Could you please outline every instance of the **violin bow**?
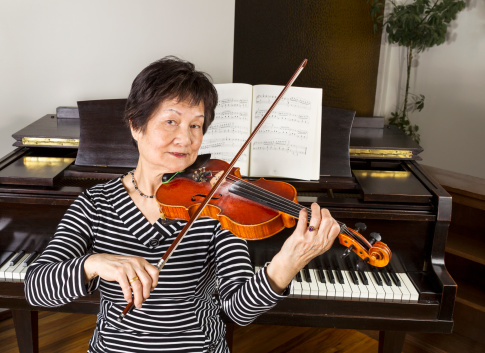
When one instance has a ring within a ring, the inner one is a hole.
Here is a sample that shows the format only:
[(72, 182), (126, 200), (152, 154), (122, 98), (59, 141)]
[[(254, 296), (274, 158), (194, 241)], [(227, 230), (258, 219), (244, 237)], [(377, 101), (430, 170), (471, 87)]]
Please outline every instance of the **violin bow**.
[[(303, 61), (285, 86), (256, 127), (250, 135), (239, 151), (211, 189), (203, 201), (198, 207), (184, 227), (156, 265), (159, 271), (163, 268), (186, 234), (200, 215), (205, 207), (209, 202), (219, 187), (228, 175), (244, 151), (248, 146), (281, 99), (297, 78), (306, 65), (308, 60), (304, 59)], [(133, 302), (130, 302), (125, 308), (118, 318), (118, 321), (122, 321), (125, 316), (133, 309)]]

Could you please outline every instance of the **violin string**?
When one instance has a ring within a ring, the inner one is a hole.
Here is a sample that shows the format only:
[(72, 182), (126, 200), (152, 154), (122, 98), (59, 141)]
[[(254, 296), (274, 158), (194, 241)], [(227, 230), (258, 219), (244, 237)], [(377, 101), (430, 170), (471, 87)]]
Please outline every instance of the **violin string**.
[(260, 201), (266, 201), (271, 207), (275, 208), (279, 211), (284, 212), (298, 219), (299, 212), (302, 208), (306, 208), (308, 213), (308, 221), (311, 217), (311, 210), (308, 208), (287, 199), (279, 195), (273, 193), (269, 191), (251, 183), (246, 182), (240, 179), (234, 179), (235, 183), (234, 184), (236, 187), (232, 190), (241, 190), (248, 195), (256, 196)]
[[(244, 193), (240, 196), (250, 199), (252, 195), (256, 200), (256, 202), (263, 203), (272, 208), (290, 215), (298, 219), (299, 217), (299, 211), (304, 208), (307, 210), (308, 214), (307, 222), (309, 222), (311, 217), (311, 209), (279, 195), (258, 186), (245, 180), (232, 175), (229, 175), (225, 180), (229, 179), (233, 185), (229, 190), (230, 192), (232, 187), (233, 188), (232, 192), (237, 194), (238, 190), (240, 194), (242, 189)], [(364, 249), (369, 249), (370, 245), (366, 240), (352, 231), (343, 223), (336, 220), (340, 227), (340, 233), (345, 234), (355, 241)]]
[[(285, 213), (289, 214), (294, 217), (298, 218), (300, 210), (304, 208), (308, 211), (308, 223), (311, 218), (311, 209), (307, 207), (301, 205), (269, 191), (247, 182), (243, 180), (236, 184), (240, 187), (243, 185), (246, 193), (257, 197), (267, 202), (269, 206)], [(341, 228), (341, 233), (345, 234), (349, 236), (357, 241), (355, 234), (348, 229), (344, 223), (337, 221), (337, 222)]]
[[(232, 181), (234, 185), (237, 185), (237, 188), (241, 189), (249, 194), (264, 200), (274, 208), (290, 215), (296, 218), (298, 218), (300, 210), (304, 208), (308, 211), (308, 222), (310, 221), (311, 215), (311, 209), (283, 197), (244, 180), (233, 176), (228, 176), (228, 179)], [(341, 232), (360, 242), (356, 237), (354, 233), (349, 230), (344, 223), (337, 221), (337, 222), (341, 228)]]
[(308, 211), (308, 222), (311, 217), (311, 209), (296, 203), (281, 196), (271, 192), (256, 185), (247, 182), (241, 179), (237, 179), (235, 184), (238, 188), (244, 190), (248, 194), (255, 196), (265, 201), (271, 206), (296, 218), (298, 218), (300, 210), (304, 208)]

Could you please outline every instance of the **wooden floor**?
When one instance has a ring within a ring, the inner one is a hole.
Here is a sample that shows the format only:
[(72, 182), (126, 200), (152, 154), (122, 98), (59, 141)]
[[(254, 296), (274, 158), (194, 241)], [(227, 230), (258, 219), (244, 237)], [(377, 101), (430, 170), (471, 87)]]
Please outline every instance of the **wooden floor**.
[[(369, 352), (376, 353), (378, 349), (377, 332), (364, 332), (353, 330), (312, 328), (304, 327), (253, 325), (245, 327), (236, 327), (234, 333), (233, 353), (308, 353), (317, 352), (321, 353), (340, 352), (365, 353)], [(39, 340), (40, 352), (59, 353), (71, 353), (86, 352), (88, 342), (93, 332), (96, 319), (96, 315), (39, 312)], [(485, 347), (469, 342), (453, 335), (407, 334), (403, 353), (423, 353), (427, 352), (444, 353), (474, 353), (485, 352)], [(4, 353), (17, 353), (18, 349), (12, 317), (0, 321), (0, 351)]]

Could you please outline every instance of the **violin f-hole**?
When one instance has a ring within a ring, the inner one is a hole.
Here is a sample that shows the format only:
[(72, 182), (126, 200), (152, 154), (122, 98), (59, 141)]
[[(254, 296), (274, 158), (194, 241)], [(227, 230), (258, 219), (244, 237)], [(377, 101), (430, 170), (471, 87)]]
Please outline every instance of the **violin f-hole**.
[[(202, 197), (204, 198), (208, 195), (201, 194), (197, 194), (192, 196), (191, 201), (196, 201), (197, 196), (198, 197)], [(211, 200), (217, 200), (221, 198), (222, 198), (222, 194), (219, 194), (219, 197), (212, 197)]]

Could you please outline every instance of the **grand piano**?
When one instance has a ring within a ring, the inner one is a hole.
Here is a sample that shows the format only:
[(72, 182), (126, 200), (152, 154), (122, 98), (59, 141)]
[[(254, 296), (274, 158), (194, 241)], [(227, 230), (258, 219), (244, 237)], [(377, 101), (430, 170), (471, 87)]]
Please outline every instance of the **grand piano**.
[[(356, 117), (353, 111), (324, 107), (322, 120), (321, 175), (317, 181), (285, 180), (297, 187), (299, 203), (306, 205), (316, 202), (330, 210), (334, 218), (358, 230), (366, 237), (375, 237), (379, 234), (392, 251), (392, 260), (386, 268), (377, 269), (361, 264), (358, 271), (359, 258), (354, 254), (341, 258), (346, 248), (336, 243), (330, 251), (310, 263), (295, 279), (291, 296), (257, 319), (255, 323), (263, 324), (344, 328), (379, 331), (379, 352), (401, 352), (406, 332), (412, 331), (442, 333), (451, 333), (453, 325), (453, 310), (457, 287), (446, 269), (444, 261), (445, 246), (451, 215), (451, 197), (419, 164), (421, 148), (396, 128), (385, 126), (382, 117)], [(124, 100), (78, 102), (78, 108), (59, 107), (55, 114), (48, 114), (13, 135), (15, 150), (0, 159), (0, 307), (11, 309), (15, 325), (20, 352), (38, 352), (37, 311), (44, 310), (94, 314), (98, 312), (99, 295), (95, 293), (58, 308), (31, 307), (26, 303), (22, 281), (28, 261), (40, 253), (54, 233), (57, 225), (67, 208), (84, 189), (123, 174), (135, 165), (137, 156), (127, 129), (121, 125), (120, 118), (124, 105)], [(286, 229), (276, 235), (265, 240), (249, 242), (251, 258), (256, 269), (270, 259), (292, 230)]]

